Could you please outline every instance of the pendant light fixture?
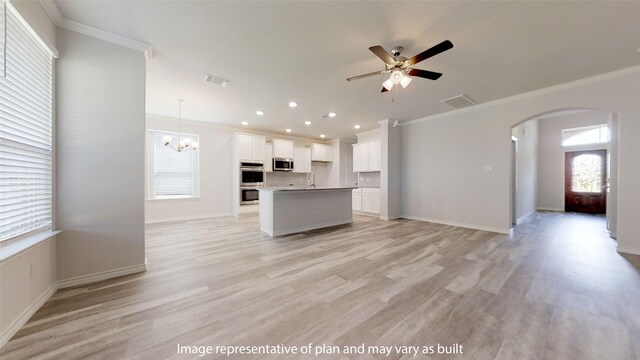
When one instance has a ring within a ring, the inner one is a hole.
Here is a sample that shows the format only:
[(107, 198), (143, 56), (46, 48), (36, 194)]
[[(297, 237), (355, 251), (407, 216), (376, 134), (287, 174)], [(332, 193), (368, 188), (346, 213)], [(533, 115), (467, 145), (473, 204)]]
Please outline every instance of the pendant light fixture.
[(177, 147), (172, 144), (172, 137), (167, 135), (163, 136), (162, 140), (164, 145), (169, 147), (179, 152), (182, 152), (190, 150), (195, 150), (199, 148), (199, 143), (194, 141), (189, 138), (182, 138), (181, 129), (181, 105), (183, 101), (182, 99), (177, 99), (178, 103), (178, 145)]

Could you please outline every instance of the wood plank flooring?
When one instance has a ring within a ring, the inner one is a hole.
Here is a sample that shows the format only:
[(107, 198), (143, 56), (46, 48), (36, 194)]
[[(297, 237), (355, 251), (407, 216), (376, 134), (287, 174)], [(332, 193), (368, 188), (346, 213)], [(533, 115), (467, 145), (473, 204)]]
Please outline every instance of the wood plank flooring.
[[(606, 235), (603, 217), (572, 214), (538, 213), (510, 236), (409, 220), (386, 221), (357, 215), (351, 225), (272, 239), (259, 232), (257, 215), (154, 225), (147, 227), (148, 272), (57, 292), (0, 352), (1, 360), (24, 359), (187, 359), (199, 356), (177, 354), (177, 345), (290, 345), (327, 344), (341, 347), (349, 345), (462, 345), (464, 353), (456, 356), (434, 355), (324, 355), (319, 359), (639, 359), (640, 355), (640, 259), (615, 253), (615, 242)], [(260, 356), (228, 357), (232, 359), (309, 359), (313, 356)], [(221, 355), (209, 355), (211, 359), (227, 358)]]

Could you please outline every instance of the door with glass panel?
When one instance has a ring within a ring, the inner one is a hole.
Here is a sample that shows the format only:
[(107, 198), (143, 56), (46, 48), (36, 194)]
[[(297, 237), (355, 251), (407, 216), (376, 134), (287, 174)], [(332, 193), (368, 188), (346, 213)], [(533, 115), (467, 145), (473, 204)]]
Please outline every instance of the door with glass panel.
[(596, 150), (590, 151), (565, 152), (565, 211), (570, 212), (578, 212), (600, 214), (606, 214), (606, 168), (607, 150)]

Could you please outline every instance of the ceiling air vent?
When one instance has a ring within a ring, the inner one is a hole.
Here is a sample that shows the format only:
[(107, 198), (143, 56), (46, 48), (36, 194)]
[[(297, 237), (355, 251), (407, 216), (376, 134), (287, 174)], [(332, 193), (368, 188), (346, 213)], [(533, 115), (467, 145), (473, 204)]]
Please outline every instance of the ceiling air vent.
[(204, 79), (205, 83), (209, 83), (217, 86), (226, 87), (231, 83), (230, 81), (210, 74), (207, 74)]
[(455, 109), (459, 109), (477, 104), (473, 100), (466, 96), (467, 95), (462, 94), (448, 99), (442, 100), (441, 102)]

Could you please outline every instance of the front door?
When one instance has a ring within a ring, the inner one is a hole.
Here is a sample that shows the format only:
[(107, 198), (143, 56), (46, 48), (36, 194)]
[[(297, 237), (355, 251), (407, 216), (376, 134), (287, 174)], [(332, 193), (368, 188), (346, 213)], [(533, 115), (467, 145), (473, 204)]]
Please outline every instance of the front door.
[(601, 214), (606, 214), (606, 191), (605, 186), (606, 164), (606, 150), (596, 150), (594, 151), (589, 151), (567, 152), (565, 156), (565, 211), (570, 212), (577, 212)]

